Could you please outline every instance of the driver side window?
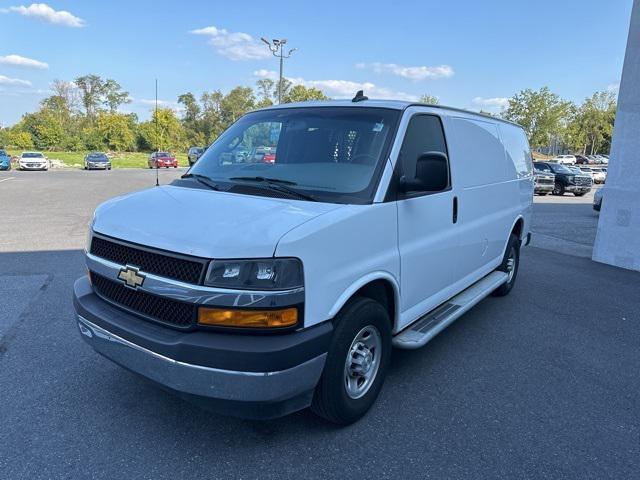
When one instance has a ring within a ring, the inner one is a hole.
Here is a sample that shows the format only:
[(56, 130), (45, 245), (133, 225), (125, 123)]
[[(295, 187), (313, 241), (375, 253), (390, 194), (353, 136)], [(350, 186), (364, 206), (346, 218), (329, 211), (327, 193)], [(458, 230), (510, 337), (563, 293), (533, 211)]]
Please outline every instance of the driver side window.
[(412, 117), (407, 128), (400, 152), (400, 176), (405, 176), (411, 179), (415, 177), (416, 173), (416, 165), (419, 157), (426, 152), (440, 152), (447, 155), (446, 143), (443, 129), (440, 118), (434, 115), (424, 114), (419, 114)]

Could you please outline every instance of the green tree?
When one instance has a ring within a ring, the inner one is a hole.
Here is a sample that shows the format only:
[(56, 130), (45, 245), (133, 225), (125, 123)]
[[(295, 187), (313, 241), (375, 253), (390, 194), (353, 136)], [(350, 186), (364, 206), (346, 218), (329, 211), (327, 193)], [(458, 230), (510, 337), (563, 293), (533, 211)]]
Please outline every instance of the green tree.
[(45, 107), (36, 112), (24, 115), (21, 121), (21, 129), (30, 133), (32, 139), (35, 146), (40, 149), (50, 150), (55, 149), (61, 149), (66, 140), (67, 132), (63, 123), (54, 112)]
[(103, 103), (103, 98), (105, 91), (104, 82), (100, 76), (93, 74), (78, 77), (73, 81), (79, 90), (82, 104), (84, 108), (85, 114), (88, 118), (93, 119), (96, 115), (100, 107)]
[(175, 114), (174, 111), (168, 108), (161, 108), (153, 112), (151, 120), (141, 123), (138, 130), (139, 134), (138, 144), (141, 149), (148, 150), (182, 150), (187, 148), (187, 141), (184, 129)]
[(112, 79), (107, 79), (102, 86), (102, 103), (108, 107), (110, 113), (115, 113), (121, 105), (131, 102), (128, 92), (123, 90), (119, 83)]
[(438, 97), (428, 94), (424, 94), (420, 97), (419, 102), (422, 103), (433, 105), (436, 105), (440, 103)]
[(188, 140), (191, 145), (203, 145), (205, 141), (205, 136), (201, 129), (201, 108), (194, 95), (190, 92), (178, 96), (178, 102), (184, 106), (184, 113), (182, 119), (182, 123)]
[(568, 120), (568, 115), (571, 108), (571, 103), (563, 100), (557, 95), (551, 92), (548, 87), (544, 87), (537, 91), (526, 89), (513, 96), (509, 101), (507, 108), (503, 111), (502, 116), (521, 125), (527, 133), (531, 147), (535, 148), (547, 146), (552, 136), (562, 137)]
[(116, 113), (108, 113), (100, 113), (97, 119), (96, 126), (102, 144), (106, 146), (109, 150), (118, 151), (128, 151), (133, 149), (135, 144), (135, 136), (130, 124), (130, 119), (128, 115)]
[(32, 149), (34, 146), (33, 140), (30, 133), (19, 129), (14, 127), (6, 133), (6, 145), (14, 147), (23, 150)]
[(225, 129), (248, 111), (255, 108), (256, 100), (252, 89), (248, 87), (237, 87), (232, 90), (220, 100), (220, 117), (223, 129)]
[(567, 142), (577, 151), (587, 154), (595, 154), (602, 151), (608, 152), (610, 148), (617, 105), (616, 94), (606, 91), (600, 91), (585, 99), (583, 103), (573, 113), (567, 129)]
[(289, 90), (283, 98), (283, 103), (300, 102), (316, 100), (327, 100), (328, 98), (322, 91), (314, 87), (308, 88), (302, 85), (295, 85)]
[(203, 135), (205, 141), (208, 145), (215, 140), (224, 129), (221, 114), (221, 103), (224, 96), (220, 90), (215, 90), (217, 91), (203, 93), (200, 100), (202, 113), (201, 114), (201, 120), (199, 132)]
[(274, 101), (277, 97), (276, 84), (273, 80), (266, 78), (258, 80), (256, 83), (258, 94), (258, 98), (257, 107), (262, 108), (274, 105)]

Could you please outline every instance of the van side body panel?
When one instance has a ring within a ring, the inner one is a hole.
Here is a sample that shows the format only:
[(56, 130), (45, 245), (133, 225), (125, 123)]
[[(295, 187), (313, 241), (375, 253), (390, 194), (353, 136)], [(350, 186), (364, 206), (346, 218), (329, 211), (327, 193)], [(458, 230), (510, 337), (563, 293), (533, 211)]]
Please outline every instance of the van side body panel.
[[(517, 126), (459, 113), (455, 113), (444, 120), (445, 130), (448, 138), (454, 191), (459, 201), (458, 223), (459, 247), (456, 257), (453, 290), (454, 294), (466, 288), (499, 266), (502, 260), (509, 235), (519, 218), (524, 220), (523, 236), (529, 231), (533, 188), (533, 182), (530, 151), (523, 130)], [(509, 152), (504, 141), (505, 135), (508, 140)]]

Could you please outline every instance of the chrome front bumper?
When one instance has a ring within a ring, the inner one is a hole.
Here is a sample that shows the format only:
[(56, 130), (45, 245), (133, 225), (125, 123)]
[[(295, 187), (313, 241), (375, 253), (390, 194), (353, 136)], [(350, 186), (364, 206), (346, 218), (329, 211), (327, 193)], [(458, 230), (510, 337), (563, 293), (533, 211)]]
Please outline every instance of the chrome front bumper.
[(118, 364), (153, 381), (182, 393), (222, 400), (266, 403), (283, 401), (301, 395), (314, 389), (324, 368), (326, 354), (320, 355), (306, 362), (286, 370), (271, 372), (248, 372), (225, 370), (184, 363), (164, 356), (128, 341), (98, 326), (77, 314), (78, 327), (83, 339), (99, 353)]
[(592, 186), (590, 185), (569, 185), (565, 187), (565, 191), (568, 192), (587, 192), (591, 190)]

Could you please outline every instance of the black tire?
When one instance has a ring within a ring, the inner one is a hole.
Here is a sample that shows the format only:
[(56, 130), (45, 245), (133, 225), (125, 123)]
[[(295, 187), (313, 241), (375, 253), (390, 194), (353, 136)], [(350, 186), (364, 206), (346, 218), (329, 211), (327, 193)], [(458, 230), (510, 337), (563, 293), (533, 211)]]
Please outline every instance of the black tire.
[(558, 196), (563, 196), (565, 193), (565, 188), (563, 184), (556, 182), (552, 194)]
[(574, 195), (577, 197), (581, 197), (585, 195), (587, 193), (585, 192), (574, 192)]
[[(369, 298), (357, 297), (348, 302), (335, 318), (335, 329), (322, 376), (315, 390), (311, 408), (313, 412), (331, 422), (342, 425), (353, 423), (365, 415), (375, 401), (381, 389), (386, 375), (391, 353), (391, 322), (385, 308), (379, 303)], [(353, 398), (347, 393), (345, 364), (353, 343), (362, 329), (374, 327), (380, 335), (381, 352), (373, 352), (378, 354), (379, 365), (370, 385), (363, 395), (358, 398)]]
[(497, 269), (497, 271), (501, 271), (506, 273), (510, 273), (509, 261), (512, 257), (514, 259), (513, 272), (508, 281), (504, 283), (492, 293), (495, 296), (505, 296), (509, 294), (515, 283), (519, 269), (520, 251), (520, 247), (521, 241), (513, 232), (510, 236), (505, 252), (502, 263)]

